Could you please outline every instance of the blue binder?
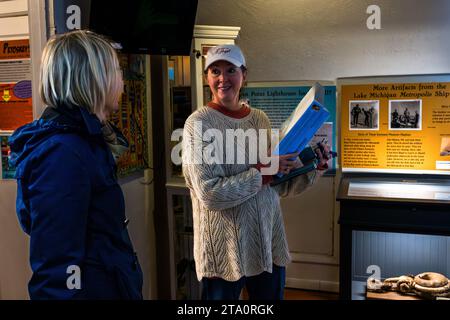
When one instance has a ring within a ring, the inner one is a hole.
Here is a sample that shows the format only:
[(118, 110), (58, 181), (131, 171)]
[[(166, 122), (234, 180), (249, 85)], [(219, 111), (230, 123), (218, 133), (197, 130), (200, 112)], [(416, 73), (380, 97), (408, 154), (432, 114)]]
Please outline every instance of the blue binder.
[(323, 105), (324, 95), (324, 89), (320, 84), (315, 83), (298, 105), (289, 118), (285, 122), (282, 127), (281, 140), (275, 148), (274, 151), (274, 155), (282, 155), (291, 153), (300, 152), (305, 149), (318, 130), (328, 118), (330, 113)]
[[(324, 97), (324, 88), (316, 82), (300, 102), (289, 118), (284, 123), (281, 131), (281, 140), (275, 148), (273, 153), (276, 155), (281, 155), (299, 152), (300, 153), (308, 147), (310, 142), (314, 135), (328, 118), (330, 113), (323, 105)], [(308, 165), (313, 167), (309, 168), (302, 168), (295, 170), (285, 177), (286, 179), (299, 174), (303, 174), (305, 170), (309, 171), (315, 168), (315, 161)], [(275, 176), (279, 179), (284, 176), (281, 172)]]

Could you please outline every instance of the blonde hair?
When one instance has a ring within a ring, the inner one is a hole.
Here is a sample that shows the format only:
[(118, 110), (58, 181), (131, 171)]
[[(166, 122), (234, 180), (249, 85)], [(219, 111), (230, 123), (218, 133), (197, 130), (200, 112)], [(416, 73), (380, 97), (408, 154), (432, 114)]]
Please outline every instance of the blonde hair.
[(65, 105), (83, 107), (92, 113), (96, 114), (101, 121), (105, 121), (111, 107), (107, 105), (112, 97), (119, 97), (123, 88), (122, 76), (116, 51), (104, 37), (92, 32), (84, 30), (78, 30), (52, 37), (47, 43), (42, 56), (40, 78), (40, 95), (45, 104), (56, 108), (60, 105)]

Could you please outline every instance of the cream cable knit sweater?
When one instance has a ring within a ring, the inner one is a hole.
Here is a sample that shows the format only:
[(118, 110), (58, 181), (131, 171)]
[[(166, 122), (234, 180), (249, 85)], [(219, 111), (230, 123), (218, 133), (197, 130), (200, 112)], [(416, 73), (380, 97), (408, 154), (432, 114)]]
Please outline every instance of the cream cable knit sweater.
[[(252, 108), (250, 113), (242, 119), (231, 118), (209, 107), (203, 107), (192, 114), (186, 121), (183, 136), (183, 172), (192, 197), (194, 233), (194, 255), (199, 282), (203, 277), (219, 277), (229, 281), (236, 281), (244, 276), (255, 276), (265, 271), (272, 272), (272, 265), (284, 266), (290, 262), (290, 257), (285, 232), (279, 197), (299, 194), (313, 184), (316, 176), (315, 171), (274, 187), (262, 184), (262, 174), (248, 163), (248, 151), (246, 155), (246, 164), (198, 164), (192, 163), (195, 141), (200, 142), (204, 149), (216, 141), (202, 141), (203, 133), (209, 129), (218, 129), (226, 140), (225, 129), (266, 129), (270, 131), (270, 121), (263, 111)], [(202, 133), (195, 129), (195, 121), (202, 121)], [(249, 150), (247, 145), (245, 150)]]

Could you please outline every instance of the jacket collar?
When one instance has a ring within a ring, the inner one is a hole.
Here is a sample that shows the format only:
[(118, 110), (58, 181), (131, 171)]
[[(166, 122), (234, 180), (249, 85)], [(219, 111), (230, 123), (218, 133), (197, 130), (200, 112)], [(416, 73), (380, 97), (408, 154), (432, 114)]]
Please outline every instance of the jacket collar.
[(90, 135), (102, 135), (102, 125), (100, 121), (95, 114), (91, 114), (89, 111), (82, 107), (74, 106), (60, 105), (56, 108), (52, 107), (47, 107), (41, 117), (41, 119), (50, 121), (54, 121), (61, 125), (72, 127), (79, 129), (86, 132)]
[(94, 114), (89, 113), (85, 108), (79, 108), (88, 132), (91, 135), (102, 135), (102, 125), (100, 121), (96, 115)]

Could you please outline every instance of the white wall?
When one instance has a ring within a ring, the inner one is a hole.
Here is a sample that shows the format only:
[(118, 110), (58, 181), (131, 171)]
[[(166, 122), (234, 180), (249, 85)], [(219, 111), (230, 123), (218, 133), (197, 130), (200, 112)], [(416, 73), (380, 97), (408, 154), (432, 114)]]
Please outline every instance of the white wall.
[(149, 178), (140, 177), (134, 177), (130, 179), (123, 179), (120, 183), (125, 197), (126, 215), (129, 220), (128, 228), (134, 248), (137, 253), (140, 264), (143, 271), (144, 277), (143, 293), (144, 299), (156, 299), (156, 271), (155, 248), (153, 213), (154, 204), (153, 199), (153, 185), (148, 185)]
[(1, 181), (0, 184), (0, 274), (0, 299), (28, 299), (28, 292), (27, 285), (28, 281), (31, 276), (31, 271), (28, 260), (28, 238), (23, 232), (20, 227), (18, 221), (15, 211), (16, 185), (16, 181)]
[[(235, 26), (241, 27), (240, 37), (237, 41), (246, 55), (249, 69), (249, 81), (306, 80), (333, 80), (338, 77), (397, 74), (438, 73), (450, 72), (450, 1), (445, 0), (288, 0), (199, 0), (196, 24)], [(381, 9), (381, 30), (367, 30), (366, 20), (369, 16), (366, 12), (367, 6), (377, 4)]]

